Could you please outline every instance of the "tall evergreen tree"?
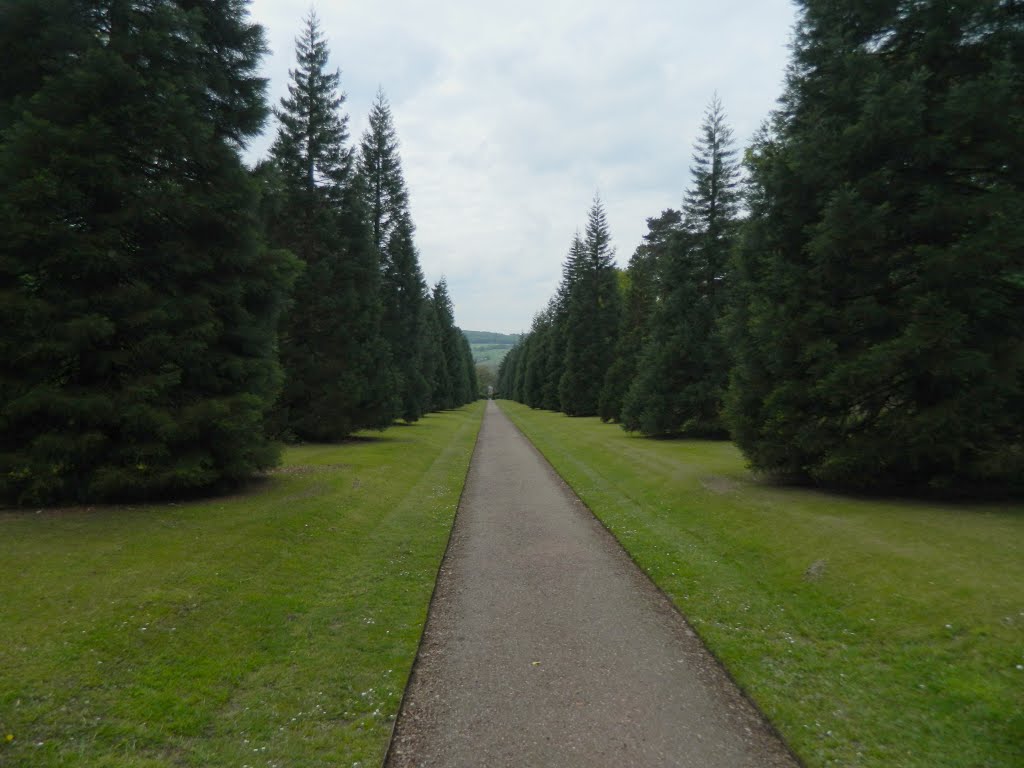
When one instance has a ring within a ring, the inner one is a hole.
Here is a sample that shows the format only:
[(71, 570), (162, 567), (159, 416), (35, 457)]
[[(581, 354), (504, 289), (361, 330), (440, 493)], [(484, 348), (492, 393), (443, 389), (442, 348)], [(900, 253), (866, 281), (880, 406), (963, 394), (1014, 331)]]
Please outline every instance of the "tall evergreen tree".
[(647, 346), (650, 335), (651, 317), (657, 305), (660, 286), (659, 269), (668, 257), (669, 249), (679, 234), (681, 214), (669, 208), (658, 217), (647, 219), (648, 231), (631, 258), (628, 270), (628, 284), (620, 334), (613, 362), (605, 378), (599, 405), (599, 415), (603, 421), (621, 420), (624, 400), (637, 374), (641, 352)]
[(460, 341), (460, 355), (463, 362), (463, 378), (464, 384), (462, 390), (462, 404), (467, 404), (477, 399), (479, 391), (479, 385), (471, 347), (468, 339), (459, 329)]
[(413, 240), (413, 226), (407, 216), (401, 218), (390, 235), (382, 272), (381, 297), (383, 305), (382, 331), (393, 357), (399, 408), (397, 415), (409, 423), (415, 421), (429, 409), (431, 387), (424, 356), (431, 342), (424, 314), (426, 284)]
[(359, 171), (364, 181), (365, 204), (372, 224), (374, 243), (384, 255), (387, 251), (387, 246), (392, 235), (399, 226), (408, 219), (408, 193), (406, 188), (398, 149), (399, 145), (389, 104), (383, 91), (379, 89), (369, 114), (369, 125), (362, 138), (359, 156)]
[(544, 389), (550, 366), (549, 355), (550, 351), (551, 319), (549, 309), (535, 315), (524, 349), (525, 364), (524, 383), (524, 402), (531, 407), (536, 408), (544, 407)]
[(509, 350), (499, 363), (496, 388), (499, 397), (507, 399), (516, 400), (514, 388), (517, 366), (521, 350), (522, 338)]
[(683, 231), (675, 234), (665, 259), (661, 259), (661, 298), (651, 320), (650, 335), (638, 365), (637, 374), (623, 403), (623, 427), (649, 434), (668, 434), (678, 432), (702, 435), (725, 435), (725, 429), (720, 414), (729, 371), (729, 359), (718, 328), (725, 312), (727, 269), (737, 236), (740, 200), (738, 168), (731, 130), (726, 123), (721, 103), (716, 95), (707, 109), (691, 167), (692, 185), (685, 195), (683, 210)]
[(1024, 473), (1024, 223), (1024, 172), (1024, 5), (994, 0), (842, 5), (822, 0), (803, 0), (783, 106), (751, 155), (754, 186), (751, 221), (738, 264), (742, 304), (733, 312), (732, 338), (738, 354), (728, 399), (729, 419), (736, 440), (756, 468), (851, 487), (948, 487), (981, 483), (1021, 484)]
[(421, 304), (421, 323), (423, 330), (423, 340), (418, 353), (419, 369), (426, 383), (428, 393), (426, 411), (436, 411), (446, 407), (440, 400), (444, 390), (443, 386), (439, 387), (439, 383), (447, 378), (446, 364), (442, 340), (443, 336), (434, 301), (432, 290), (428, 288), (424, 292)]
[(296, 68), (289, 70), (288, 96), (282, 97), (280, 107), (273, 110), (280, 126), (270, 153), (293, 189), (304, 194), (310, 206), (324, 207), (324, 200), (340, 205), (344, 192), (348, 189), (353, 167), (353, 151), (348, 145), (348, 116), (341, 111), (346, 97), (340, 90), (340, 70), (332, 72), (327, 69), (330, 52), (315, 13), (311, 11), (305, 20), (302, 32), (296, 40)]
[(460, 404), (457, 400), (456, 384), (461, 366), (458, 342), (458, 333), (455, 328), (453, 307), (448, 293), (446, 280), (442, 277), (435, 285), (432, 292), (432, 305), (437, 325), (439, 355), (433, 389), (433, 407), (440, 410), (453, 408)]
[(297, 268), (293, 258), (262, 246), (255, 216), (258, 194), (238, 154), (247, 139), (259, 133), (266, 114), (265, 83), (256, 72), (265, 49), (262, 29), (249, 21), (243, 1), (144, 4), (114, 1), (92, 4), (8, 2), (0, 29), (0, 49), (36, 53), (0, 75), (0, 323), (0, 498), (22, 503), (140, 498), (204, 489), (238, 481), (276, 462), (276, 450), (264, 437), (264, 417), (281, 381), (275, 353), (277, 317)]
[(511, 399), (524, 404), (526, 400), (526, 375), (528, 367), (529, 339), (528, 333), (524, 337), (517, 348), (517, 354), (514, 367), (512, 372), (511, 387)]
[(363, 204), (359, 180), (353, 178), (353, 151), (348, 146), (347, 116), (341, 112), (345, 98), (339, 89), (340, 73), (327, 70), (329, 50), (315, 14), (311, 13), (296, 44), (297, 67), (290, 72), (289, 92), (275, 113), (281, 125), (270, 154), (283, 179), (283, 197), (268, 228), (273, 241), (299, 255), (306, 267), (295, 288), (293, 305), (283, 325), (281, 356), (287, 378), (279, 405), (282, 427), (303, 439), (334, 440), (361, 428), (385, 428), (398, 408), (389, 352), (380, 331), (379, 264)]
[(576, 264), (568, 301), (568, 309), (565, 326), (565, 369), (558, 386), (562, 410), (569, 415), (580, 416), (596, 414), (605, 374), (612, 362), (620, 322), (621, 300), (613, 249), (603, 206), (599, 198), (595, 197), (589, 216), (580, 262)]
[(562, 410), (560, 383), (565, 371), (567, 337), (566, 333), (569, 311), (569, 303), (583, 258), (584, 250), (583, 240), (578, 230), (574, 235), (570, 249), (563, 264), (561, 281), (549, 304), (551, 326), (548, 334), (546, 356), (547, 365), (542, 390), (542, 407), (549, 410)]
[(418, 349), (424, 342), (423, 314), (421, 304), (425, 283), (413, 239), (414, 229), (408, 207), (408, 194), (403, 177), (396, 133), (389, 105), (383, 91), (379, 91), (369, 116), (369, 125), (361, 141), (358, 165), (364, 204), (369, 215), (373, 238), (380, 257), (382, 274), (381, 293), (383, 308), (382, 328), (384, 337), (393, 356), (400, 416), (407, 421), (415, 421), (427, 408), (430, 395), (428, 381), (423, 372)]

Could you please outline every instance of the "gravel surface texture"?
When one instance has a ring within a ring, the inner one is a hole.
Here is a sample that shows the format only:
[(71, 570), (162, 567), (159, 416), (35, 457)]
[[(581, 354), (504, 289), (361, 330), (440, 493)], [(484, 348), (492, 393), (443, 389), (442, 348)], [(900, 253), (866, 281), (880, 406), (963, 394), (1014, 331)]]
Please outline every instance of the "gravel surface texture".
[(447, 553), (440, 572), (422, 643), (385, 763), (388, 768), (412, 766), (690, 766), (702, 768), (799, 765), (667, 600), (495, 404), (489, 401)]

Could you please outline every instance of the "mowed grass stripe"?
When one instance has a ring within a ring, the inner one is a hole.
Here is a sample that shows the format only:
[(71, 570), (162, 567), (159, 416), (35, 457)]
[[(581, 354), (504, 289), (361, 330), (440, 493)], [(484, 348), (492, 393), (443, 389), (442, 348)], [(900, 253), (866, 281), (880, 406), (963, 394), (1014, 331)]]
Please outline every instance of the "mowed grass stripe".
[(502, 400), (504, 409), (654, 580), (672, 599), (808, 766), (1024, 766), (1024, 505), (946, 505), (913, 501), (852, 498), (806, 489), (776, 487), (753, 478), (736, 448), (727, 442), (650, 440), (627, 435), (617, 426), (540, 411)]
[(186, 504), (0, 513), (0, 765), (181, 766), (328, 766), (379, 763), (413, 662), (438, 567), (444, 551), (481, 419), (480, 403), (340, 445), (310, 445), (287, 449), (284, 466), (266, 481), (237, 496)]

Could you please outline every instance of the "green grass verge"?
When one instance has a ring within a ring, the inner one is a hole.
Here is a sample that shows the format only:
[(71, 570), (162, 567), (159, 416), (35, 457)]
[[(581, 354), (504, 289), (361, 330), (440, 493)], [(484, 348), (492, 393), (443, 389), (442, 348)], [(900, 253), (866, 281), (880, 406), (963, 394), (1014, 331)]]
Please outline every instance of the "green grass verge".
[(808, 766), (979, 766), (1012, 768), (1024, 765), (1024, 505), (950, 506), (908, 501), (849, 498), (811, 490), (774, 487), (752, 478), (735, 446), (725, 442), (651, 440), (626, 435), (619, 427), (590, 419), (573, 419), (504, 401), (500, 405), (677, 606)]
[(0, 513), (0, 766), (343, 766), (380, 764), (412, 663), (481, 419), (481, 403), (346, 444), (302, 446), (286, 450), (284, 467), (244, 494), (194, 503)]

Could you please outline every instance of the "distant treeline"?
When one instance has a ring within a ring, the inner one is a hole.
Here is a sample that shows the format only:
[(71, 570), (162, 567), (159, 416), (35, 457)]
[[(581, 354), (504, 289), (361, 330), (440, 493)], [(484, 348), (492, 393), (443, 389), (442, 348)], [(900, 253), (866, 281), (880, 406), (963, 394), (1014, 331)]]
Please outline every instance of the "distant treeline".
[(719, 101), (712, 102), (702, 126), (683, 206), (648, 220), (648, 231), (623, 274), (614, 268), (603, 210), (595, 201), (584, 236), (573, 239), (557, 293), (499, 369), (501, 394), (536, 407), (618, 421), (625, 429), (647, 435), (732, 436), (757, 471), (849, 489), (957, 492), (1024, 489), (1024, 76), (1024, 5), (1000, 0), (874, 4), (801, 0), (785, 94), (740, 162)]
[(384, 429), (396, 418), (412, 422), (428, 411), (459, 406), (475, 398), (478, 388), (469, 346), (456, 326), (444, 279), (428, 290), (420, 266), (391, 113), (383, 93), (379, 94), (358, 149), (350, 145), (339, 74), (327, 70), (328, 48), (312, 13), (298, 38), (288, 94), (274, 112), (279, 129), (268, 158), (250, 172), (240, 158), (247, 141), (260, 133), (269, 112), (259, 66), (266, 49), (262, 27), (249, 21), (244, 1), (150, 3), (14, 0), (5, 3), (0, 36), (0, 280), (0, 501), (28, 504), (153, 498), (230, 486), (278, 463), (279, 440), (339, 440), (362, 428)]
[(482, 331), (472, 331), (464, 330), (463, 333), (471, 344), (476, 345), (505, 345), (510, 346), (516, 344), (521, 338), (523, 334), (506, 334)]

